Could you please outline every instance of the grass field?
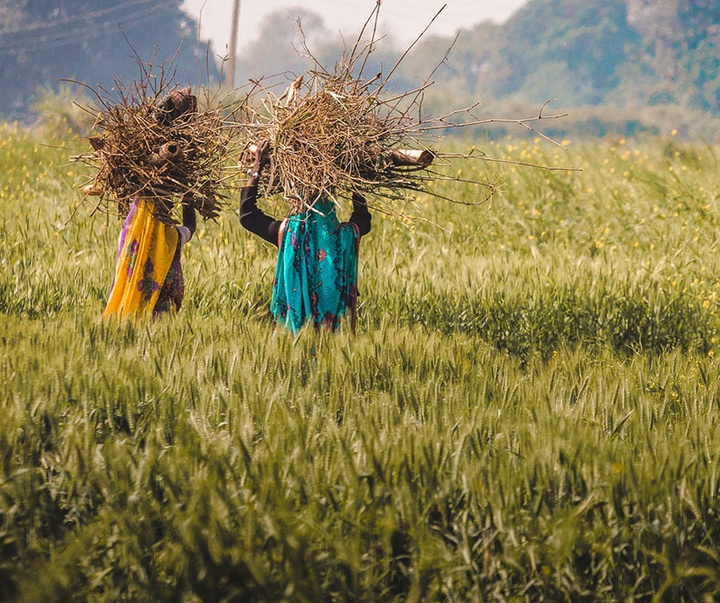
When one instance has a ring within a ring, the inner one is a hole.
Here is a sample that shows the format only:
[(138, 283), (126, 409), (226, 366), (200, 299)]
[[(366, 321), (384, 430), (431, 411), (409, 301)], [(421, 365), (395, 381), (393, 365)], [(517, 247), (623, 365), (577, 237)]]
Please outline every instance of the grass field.
[[(216, 222), (203, 223), (183, 253), (187, 295), (181, 313), (168, 319), (122, 323), (100, 319), (113, 266), (119, 222), (81, 207), (69, 223), (82, 168), (67, 161), (82, 142), (44, 142), (9, 125), (0, 126), (0, 412), (0, 601), (716, 601), (720, 596), (720, 347), (720, 253), (720, 177), (717, 150), (674, 139), (572, 143), (566, 152), (542, 141), (474, 141), (497, 158), (582, 168), (574, 173), (479, 162), (450, 165), (450, 173), (501, 183), (500, 192), (487, 204), (468, 206), (423, 197), (406, 210), (422, 218), (405, 222), (376, 214), (372, 231), (361, 245), (359, 333), (301, 334), (295, 339), (274, 329), (268, 313), (275, 250), (241, 229), (233, 207)], [(466, 184), (438, 184), (438, 191), (470, 203), (485, 193)]]

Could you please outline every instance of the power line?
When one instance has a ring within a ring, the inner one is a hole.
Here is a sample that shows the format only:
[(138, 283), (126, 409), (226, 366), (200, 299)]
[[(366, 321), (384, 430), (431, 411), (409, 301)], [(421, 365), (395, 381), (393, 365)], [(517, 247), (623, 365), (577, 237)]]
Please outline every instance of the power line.
[(153, 2), (152, 0), (127, 0), (110, 8), (80, 13), (61, 19), (55, 19), (48, 21), (38, 21), (27, 23), (22, 26), (14, 28), (10, 28), (0, 31), (0, 39), (7, 34), (27, 33), (28, 32), (46, 29), (55, 29), (59, 27), (85, 21), (89, 19), (100, 19), (113, 13), (121, 12), (126, 9), (134, 6), (138, 6), (158, 4), (165, 4), (169, 6), (174, 3), (170, 0)]
[[(150, 2), (143, 0), (142, 2), (132, 1), (119, 6), (112, 10), (96, 11), (72, 18), (54, 22), (50, 25), (44, 23), (43, 27), (32, 25), (14, 30), (9, 34), (0, 32), (0, 53), (8, 53), (45, 51), (51, 47), (58, 47), (107, 36), (115, 26), (135, 27), (141, 25), (150, 17), (161, 16), (162, 12), (172, 7), (174, 3), (168, 0), (164, 2)], [(115, 9), (120, 8), (127, 9), (134, 6), (139, 7), (125, 17)], [(116, 18), (112, 18), (112, 13), (116, 13)]]

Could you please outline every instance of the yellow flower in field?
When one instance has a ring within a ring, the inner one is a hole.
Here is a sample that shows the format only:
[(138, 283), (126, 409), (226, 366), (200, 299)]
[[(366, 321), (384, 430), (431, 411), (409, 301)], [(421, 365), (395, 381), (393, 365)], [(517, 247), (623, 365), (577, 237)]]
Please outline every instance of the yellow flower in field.
[(546, 565), (542, 565), (540, 569), (542, 575), (545, 576), (549, 576), (551, 572), (551, 568), (550, 567)]
[(671, 136), (675, 137), (678, 133), (677, 129), (673, 129), (671, 132)]
[(709, 300), (704, 300), (702, 306), (705, 309), (709, 308), (710, 304)]

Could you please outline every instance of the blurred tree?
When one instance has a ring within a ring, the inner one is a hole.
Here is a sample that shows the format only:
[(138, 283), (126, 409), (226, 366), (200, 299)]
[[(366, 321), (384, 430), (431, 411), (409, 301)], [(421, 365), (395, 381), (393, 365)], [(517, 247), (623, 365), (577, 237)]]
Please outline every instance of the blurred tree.
[(651, 104), (666, 103), (676, 103), (717, 113), (720, 109), (720, 98), (717, 92), (720, 81), (720, 4), (715, 0), (628, 0), (629, 23), (642, 35), (643, 52), (639, 59), (644, 68), (645, 78), (639, 82), (638, 91), (651, 90), (648, 100)]
[[(690, 111), (720, 113), (720, 4), (717, 0), (605, 0), (599, 3), (582, 0), (531, 0), (502, 25), (486, 22), (460, 31), (458, 37), (434, 35), (431, 28), (403, 59), (386, 89), (391, 92), (418, 88), (429, 78), (435, 83), (418, 99), (417, 110), (434, 116), (479, 103), (474, 113), (480, 117), (509, 116), (539, 107), (547, 99), (556, 99), (553, 107), (613, 106), (614, 115), (633, 116), (636, 121), (648, 113), (648, 106), (676, 106)], [(302, 52), (299, 19), (313, 54), (323, 66), (331, 69), (347, 45), (355, 43), (355, 32), (346, 32), (344, 38), (329, 32), (321, 18), (307, 10), (299, 9), (271, 15), (243, 54), (239, 63), (244, 79), (288, 71), (286, 81), (313, 67), (313, 60)], [(406, 49), (389, 39), (380, 40), (364, 73), (366, 77), (378, 72), (387, 75)], [(616, 131), (618, 124), (613, 122), (607, 127)], [(630, 124), (627, 133), (638, 128)], [(599, 120), (612, 120), (610, 115)]]
[[(449, 106), (455, 108), (479, 102), (486, 108), (501, 100), (518, 100), (534, 106), (555, 97), (562, 106), (614, 104), (642, 106), (672, 104), (720, 114), (720, 2), (716, 0), (531, 0), (502, 25), (487, 22), (459, 32), (458, 38), (434, 35), (431, 28), (401, 61), (387, 88), (391, 92), (417, 88), (431, 75), (435, 83), (422, 97), (422, 107), (437, 116)], [(181, 0), (0, 0), (0, 117), (21, 117), (30, 105), (36, 90), (56, 89), (60, 78), (77, 79), (92, 86), (111, 86), (115, 77), (127, 83), (139, 76), (135, 55), (158, 66), (173, 56), (178, 78), (191, 84), (218, 77), (218, 61), (207, 44), (195, 40), (196, 23), (181, 11)], [(270, 14), (257, 31), (240, 31), (243, 49), (237, 61), (236, 83), (265, 77), (265, 86), (280, 81), (280, 87), (314, 66), (314, 60), (329, 69), (356, 40), (357, 32), (344, 31), (344, 37), (329, 30), (321, 16), (299, 7)], [(379, 41), (364, 72), (369, 77), (375, 73), (388, 74), (405, 50), (390, 38)]]
[(249, 80), (257, 80), (264, 77), (268, 79), (265, 85), (281, 82), (285, 85), (286, 80), (292, 80), (313, 66), (313, 60), (304, 49), (303, 41), (311, 48), (314, 43), (330, 37), (321, 17), (310, 11), (298, 7), (298, 9), (276, 11), (270, 14), (264, 19), (254, 37), (251, 41), (243, 40), (243, 36), (251, 36), (253, 32), (239, 31), (239, 38), (244, 44), (244, 48), (237, 59), (235, 80), (240, 87)]
[[(333, 35), (327, 28), (321, 16), (311, 11), (300, 8), (275, 11), (268, 15), (262, 23), (254, 40), (247, 44), (237, 60), (236, 82), (240, 85), (246, 85), (249, 80), (255, 81), (262, 77), (266, 78), (263, 85), (278, 84), (277, 94), (281, 94), (287, 84), (301, 74), (316, 67), (316, 61), (323, 69), (332, 70), (338, 61), (348, 54), (356, 41), (360, 31)], [(394, 46), (383, 41), (376, 46), (364, 68), (364, 77), (369, 79), (377, 73), (388, 73), (400, 57), (401, 52)], [(405, 89), (414, 84), (405, 80), (402, 74), (398, 73), (397, 77), (393, 76), (389, 90)]]
[(625, 0), (606, 0), (601, 3), (589, 3), (584, 0), (534, 0), (521, 9), (503, 27), (503, 40), (485, 72), (481, 74), (479, 84), (496, 96), (507, 96), (519, 93), (538, 103), (549, 98), (559, 98), (563, 104), (598, 104), (603, 102), (607, 93), (617, 86), (620, 80), (619, 69), (634, 53), (640, 42), (639, 35), (628, 26)]
[(36, 89), (57, 88), (60, 78), (74, 79), (94, 87), (101, 85), (110, 89), (116, 78), (128, 84), (137, 79), (140, 73), (137, 59), (159, 66), (170, 62), (177, 71), (177, 80), (195, 85), (217, 78), (218, 70), (215, 57), (205, 58), (211, 51), (208, 45), (195, 39), (196, 23), (180, 9), (182, 0), (0, 0), (0, 77), (3, 84), (0, 88), (0, 117), (21, 119), (26, 116)]

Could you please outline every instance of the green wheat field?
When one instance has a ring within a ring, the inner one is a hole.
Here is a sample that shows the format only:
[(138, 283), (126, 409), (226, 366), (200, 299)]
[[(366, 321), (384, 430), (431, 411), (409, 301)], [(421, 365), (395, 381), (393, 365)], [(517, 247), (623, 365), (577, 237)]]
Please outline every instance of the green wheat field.
[[(558, 171), (483, 161), (461, 161), (441, 168), (454, 177), (495, 182), (500, 190), (485, 204), (465, 205), (423, 196), (400, 210), (414, 220), (375, 213), (372, 232), (361, 242), (358, 332), (329, 334), (305, 330), (296, 338), (275, 330), (268, 311), (276, 250), (239, 227), (236, 198), (216, 222), (204, 222), (184, 250), (185, 304), (176, 317), (120, 323), (101, 319), (114, 261), (120, 222), (79, 203), (83, 167), (67, 158), (83, 149), (83, 140), (47, 140), (10, 124), (0, 128), (0, 601), (100, 601), (175, 602), (464, 601), (716, 601), (720, 599), (720, 176), (718, 149), (670, 137), (569, 143), (565, 150), (542, 140), (468, 141), (494, 158), (579, 169)], [(485, 189), (461, 182), (438, 182), (435, 191), (469, 204), (484, 198)]]

